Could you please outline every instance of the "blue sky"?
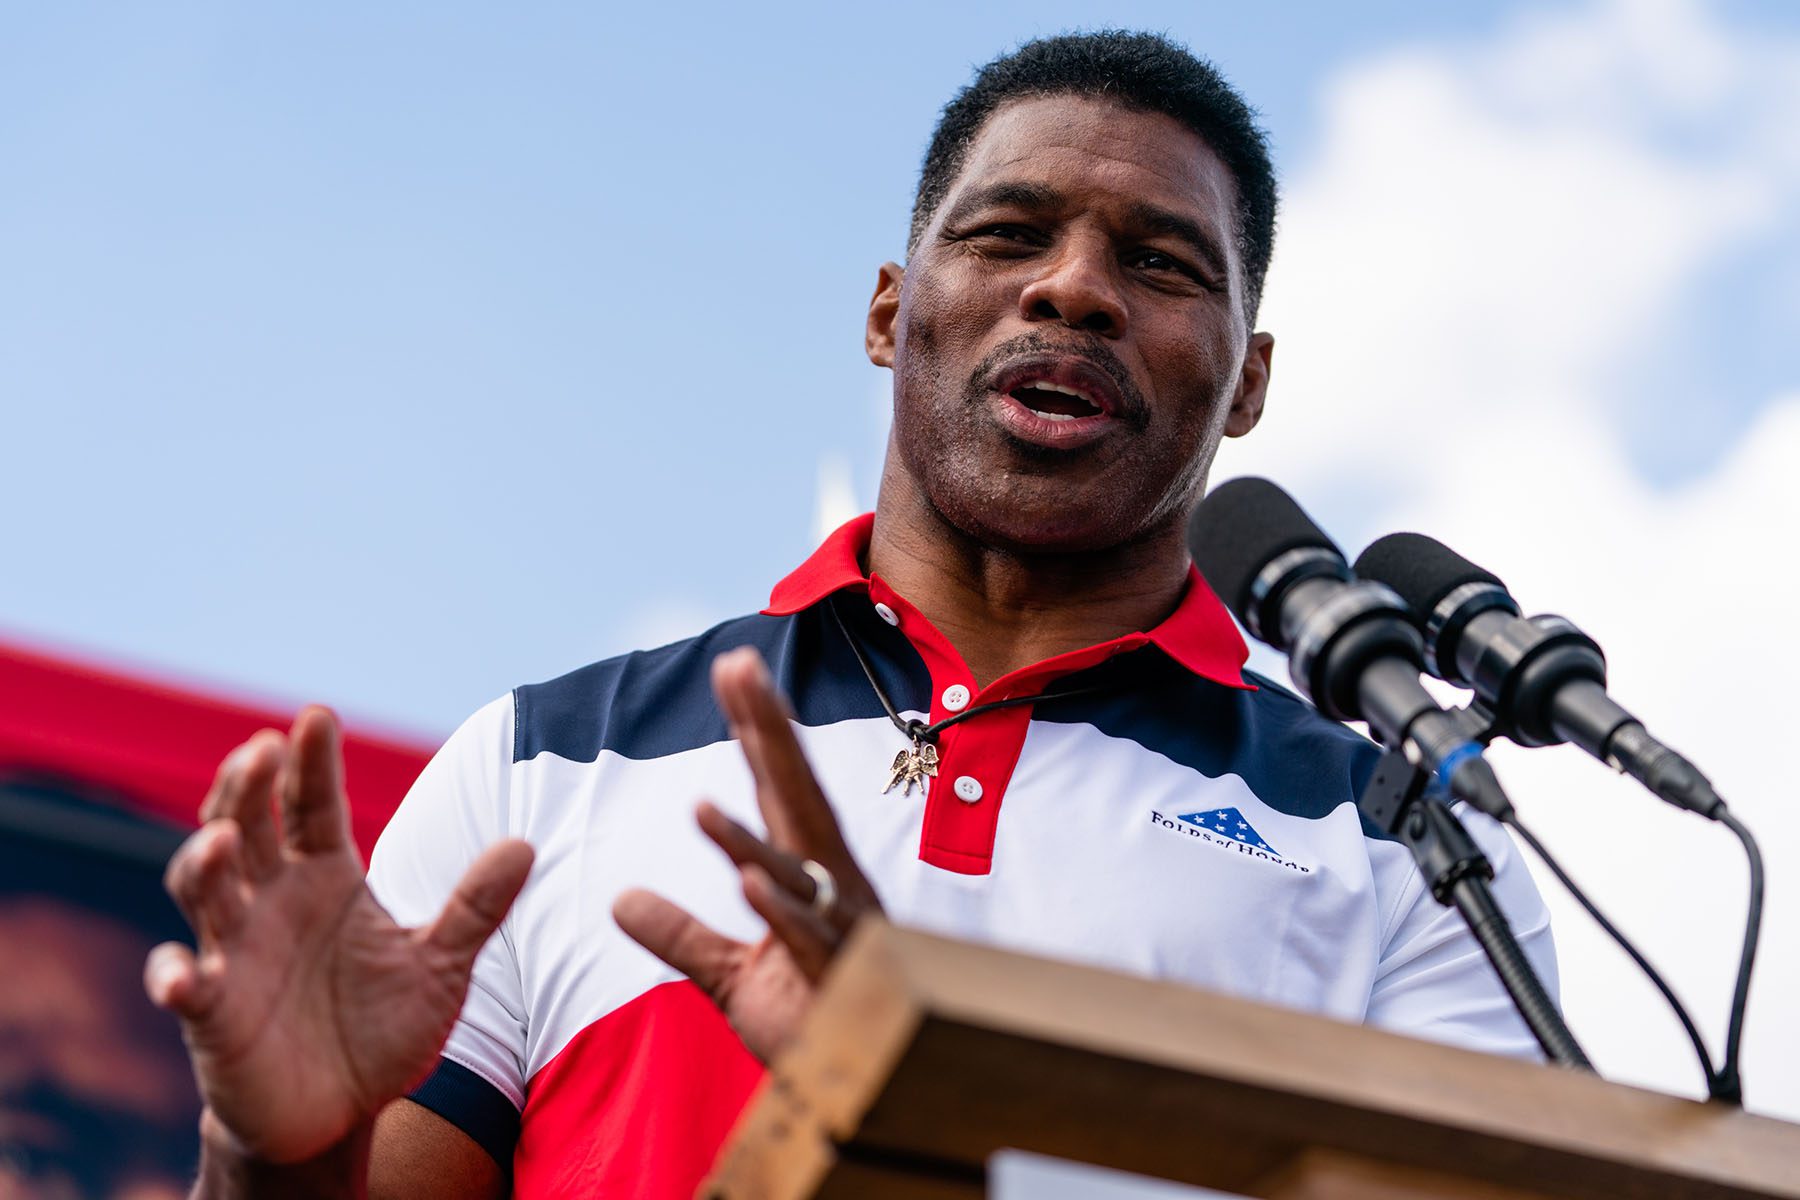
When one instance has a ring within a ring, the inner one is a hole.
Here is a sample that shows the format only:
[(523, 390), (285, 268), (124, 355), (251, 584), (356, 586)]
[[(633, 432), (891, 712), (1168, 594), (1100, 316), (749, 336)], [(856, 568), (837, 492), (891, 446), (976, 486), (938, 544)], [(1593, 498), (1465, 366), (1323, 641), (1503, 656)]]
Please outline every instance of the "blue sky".
[(14, 449), (4, 473), (0, 628), (280, 698), (323, 697), (364, 716), (438, 735), (495, 693), (696, 620), (747, 610), (808, 547), (820, 455), (843, 455), (860, 502), (869, 504), (882, 440), (881, 375), (862, 358), (861, 315), (881, 261), (900, 257), (912, 183), (936, 110), (979, 62), (1025, 36), (1105, 20), (1168, 31), (1218, 60), (1262, 109), (1285, 167), (1318, 138), (1319, 83), (1338, 63), (1403, 42), (1483, 35), (1505, 5), (1373, 6), (1077, 5), (920, 5), (902, 22), (839, 4), (779, 8), (559, 5), (503, 15), (485, 6), (30, 6), (16, 12), (0, 55), (0, 143), (13, 185), (0, 191), (0, 396)]
[[(15, 13), (0, 56), (0, 139), (13, 184), (0, 193), (0, 396), (14, 449), (4, 473), (0, 629), (289, 700), (322, 696), (362, 716), (436, 735), (510, 685), (758, 604), (769, 582), (807, 550), (821, 455), (839, 455), (866, 506), (882, 446), (881, 376), (861, 355), (860, 318), (879, 263), (899, 256), (916, 164), (937, 108), (985, 57), (1029, 35), (1105, 20), (1168, 31), (1219, 62), (1263, 111), (1285, 174), (1316, 156), (1326, 84), (1350, 64), (1406, 46), (1478, 42), (1555, 5), (925, 5), (896, 22), (837, 4), (775, 9), (553, 6), (503, 15), (484, 6), (33, 6)], [(1748, 302), (1678, 314), (1637, 367), (1655, 430), (1632, 428), (1627, 445), (1649, 470), (1676, 476), (1723, 449), (1793, 358), (1779, 337), (1781, 305)], [(1713, 367), (1708, 348), (1748, 321), (1739, 377), (1710, 401), (1717, 419), (1686, 439), (1660, 434)], [(1755, 250), (1719, 265), (1715, 293), (1780, 289)], [(1775, 5), (1732, 17), (1751, 26), (1780, 19)]]
[[(1352, 550), (1392, 527), (1426, 528), (1503, 574), (1529, 607), (1558, 607), (1602, 636), (1621, 696), (1713, 771), (1768, 841), (1773, 871), (1800, 836), (1771, 747), (1786, 736), (1777, 681), (1800, 669), (1800, 654), (1772, 642), (1800, 572), (1776, 555), (1766, 599), (1721, 590), (1800, 527), (1800, 359), (1792, 316), (1800, 307), (1800, 8), (1785, 3), (1587, 3), (676, 6), (307, 5), (15, 5), (0, 43), (0, 635), (284, 703), (322, 699), (363, 720), (435, 738), (506, 688), (761, 605), (769, 584), (809, 550), (819, 513), (871, 502), (885, 429), (885, 376), (862, 358), (862, 314), (880, 262), (899, 257), (917, 164), (937, 109), (982, 60), (1033, 34), (1104, 23), (1161, 29), (1217, 61), (1265, 114), (1288, 199), (1263, 321), (1279, 339), (1269, 417), (1214, 472), (1275, 474)], [(1590, 765), (1547, 753), (1507, 766), (1515, 794), (1544, 793), (1547, 838), (1734, 881), (1732, 853), (1655, 813), (1616, 827), (1624, 798)], [(1601, 1062), (1658, 1087), (1689, 1084), (1678, 1041), (1641, 996), (1614, 1015), (1615, 964), (1560, 910), (1574, 1018)], [(1739, 884), (1680, 892), (1600, 861), (1626, 925), (1665, 932), (1696, 1007), (1721, 1012)], [(1775, 935), (1763, 969), (1762, 1012), (1800, 1005), (1800, 961)], [(1752, 1024), (1764, 1076), (1800, 1077), (1800, 1033)], [(1771, 1099), (1800, 1115), (1800, 1082)]]

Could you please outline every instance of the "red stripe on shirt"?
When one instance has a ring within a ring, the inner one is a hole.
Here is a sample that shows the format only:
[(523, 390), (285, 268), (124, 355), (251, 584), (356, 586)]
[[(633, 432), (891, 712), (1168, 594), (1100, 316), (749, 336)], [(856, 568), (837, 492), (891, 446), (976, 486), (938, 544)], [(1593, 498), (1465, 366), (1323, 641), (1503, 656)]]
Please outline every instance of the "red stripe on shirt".
[(764, 1071), (712, 1003), (688, 980), (657, 985), (582, 1030), (530, 1080), (514, 1164), (515, 1197), (635, 1197), (651, 1200), (692, 1197)]

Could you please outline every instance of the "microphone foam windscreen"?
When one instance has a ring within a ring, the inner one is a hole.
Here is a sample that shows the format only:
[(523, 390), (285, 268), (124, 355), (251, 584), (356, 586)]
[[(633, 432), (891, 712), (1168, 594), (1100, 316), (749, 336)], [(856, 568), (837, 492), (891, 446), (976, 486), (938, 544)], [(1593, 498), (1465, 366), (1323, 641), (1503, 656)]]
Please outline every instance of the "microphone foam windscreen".
[(1252, 584), (1265, 566), (1281, 554), (1302, 547), (1322, 547), (1342, 556), (1333, 542), (1280, 487), (1264, 478), (1242, 477), (1228, 481), (1210, 492), (1195, 508), (1188, 523), (1188, 547), (1195, 564), (1213, 590), (1239, 620), (1244, 622)]
[(1358, 558), (1353, 568), (1357, 576), (1389, 586), (1420, 616), (1430, 614), (1439, 601), (1456, 588), (1472, 582), (1492, 583), (1505, 591), (1505, 585), (1495, 576), (1434, 539), (1418, 533), (1402, 532), (1384, 536), (1367, 547)]

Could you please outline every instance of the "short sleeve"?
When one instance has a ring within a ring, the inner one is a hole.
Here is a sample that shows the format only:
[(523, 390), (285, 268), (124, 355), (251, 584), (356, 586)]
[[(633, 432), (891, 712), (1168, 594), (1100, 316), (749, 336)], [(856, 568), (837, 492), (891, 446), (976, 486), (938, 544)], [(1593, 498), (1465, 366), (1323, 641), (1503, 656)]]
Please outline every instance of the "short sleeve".
[[(1367, 1017), (1368, 1023), (1411, 1035), (1502, 1055), (1541, 1060), (1542, 1052), (1458, 910), (1437, 903), (1416, 870), (1396, 905), (1376, 973)], [(1492, 885), (1496, 900), (1554, 1003), (1559, 989), (1556, 955), (1547, 909), (1522, 858), (1507, 831), (1493, 820), (1460, 804), (1455, 810), (1496, 871)]]
[[(403, 925), (422, 925), (434, 919), (477, 854), (509, 834), (513, 701), (510, 695), (483, 707), (457, 730), (424, 769), (385, 828), (371, 856), (368, 883), (376, 899)], [(503, 1164), (509, 1163), (524, 1097), (524, 1070), (527, 1017), (509, 917), (477, 956), (463, 1010), (442, 1052), (441, 1066), (411, 1096), (461, 1127)]]

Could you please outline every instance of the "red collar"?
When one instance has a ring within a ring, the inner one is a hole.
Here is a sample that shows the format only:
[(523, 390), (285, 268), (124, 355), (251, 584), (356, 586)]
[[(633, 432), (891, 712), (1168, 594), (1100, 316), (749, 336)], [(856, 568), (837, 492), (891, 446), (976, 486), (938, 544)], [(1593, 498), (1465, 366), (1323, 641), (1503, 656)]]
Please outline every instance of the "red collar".
[[(1174, 613), (1149, 631), (1127, 635), (1049, 660), (1028, 672), (1034, 674), (1056, 662), (1066, 671), (1147, 644), (1155, 645), (1189, 671), (1217, 683), (1246, 690), (1256, 690), (1240, 673), (1249, 653), (1226, 608), (1192, 566), (1189, 583)], [(873, 513), (856, 517), (831, 534), (809, 558), (774, 587), (765, 615), (789, 615), (811, 607), (832, 593), (848, 589), (868, 590), (873, 581), (885, 591), (885, 586), (865, 575), (860, 564), (869, 546), (875, 518)]]

